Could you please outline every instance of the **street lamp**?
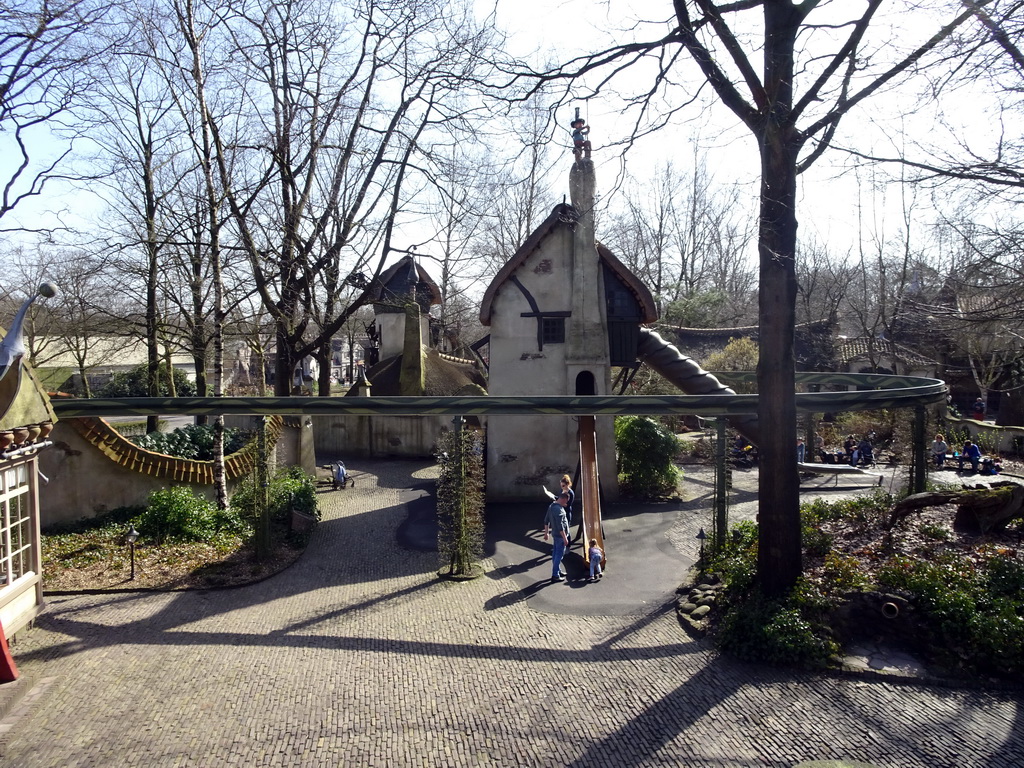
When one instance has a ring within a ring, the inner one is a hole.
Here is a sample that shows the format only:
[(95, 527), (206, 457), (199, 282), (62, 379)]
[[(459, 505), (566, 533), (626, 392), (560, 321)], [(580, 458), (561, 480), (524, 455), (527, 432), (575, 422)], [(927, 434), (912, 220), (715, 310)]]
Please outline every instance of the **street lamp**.
[(700, 560), (703, 561), (704, 557), (704, 545), (707, 535), (702, 526), (698, 533), (695, 537), (699, 540), (700, 544)]
[(139, 536), (138, 532), (132, 524), (126, 535), (126, 538), (130, 547), (130, 580), (135, 580), (135, 543)]

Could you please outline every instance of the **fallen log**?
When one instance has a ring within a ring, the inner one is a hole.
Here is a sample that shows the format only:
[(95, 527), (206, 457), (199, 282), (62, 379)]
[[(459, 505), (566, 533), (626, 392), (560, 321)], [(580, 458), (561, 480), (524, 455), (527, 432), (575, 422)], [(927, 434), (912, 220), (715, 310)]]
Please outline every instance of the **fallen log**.
[(884, 523), (884, 528), (889, 531), (901, 520), (911, 514), (928, 507), (946, 504), (959, 500), (965, 492), (953, 491), (933, 491), (914, 494), (903, 499), (895, 505), (889, 513)]
[(979, 489), (964, 493), (958, 501), (957, 513), (954, 519), (954, 527), (962, 529), (976, 530), (985, 533), (1004, 529), (1011, 521), (1024, 516), (1024, 487), (1015, 483), (1004, 483), (991, 488)]

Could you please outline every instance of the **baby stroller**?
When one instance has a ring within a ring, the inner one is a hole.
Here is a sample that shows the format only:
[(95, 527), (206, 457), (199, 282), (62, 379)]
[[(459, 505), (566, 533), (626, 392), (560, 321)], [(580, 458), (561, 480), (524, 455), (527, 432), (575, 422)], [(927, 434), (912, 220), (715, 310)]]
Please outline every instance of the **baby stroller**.
[(748, 442), (737, 440), (732, 449), (730, 456), (730, 460), (737, 468), (750, 468), (756, 465), (758, 460), (758, 453), (756, 448)]
[(347, 474), (346, 468), (343, 462), (339, 460), (332, 465), (332, 490), (344, 489), (347, 483), (352, 488), (355, 484), (354, 479)]

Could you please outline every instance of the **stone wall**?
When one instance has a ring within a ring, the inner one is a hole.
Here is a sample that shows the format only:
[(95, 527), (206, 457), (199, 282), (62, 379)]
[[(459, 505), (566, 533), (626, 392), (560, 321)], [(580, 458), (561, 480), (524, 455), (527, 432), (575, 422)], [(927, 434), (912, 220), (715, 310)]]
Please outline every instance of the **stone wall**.
[[(39, 455), (39, 469), (46, 479), (40, 478), (39, 493), (41, 508), (40, 519), (43, 527), (94, 516), (118, 507), (144, 504), (151, 492), (172, 486), (188, 486), (209, 498), (214, 499), (213, 462), (188, 460), (144, 450), (124, 438), (103, 419), (84, 418), (59, 420), (49, 438), (54, 444)], [(289, 463), (301, 463), (311, 474), (316, 468), (312, 458), (312, 437), (305, 438), (298, 425), (286, 426), (281, 417), (273, 417), (269, 430), (279, 453)], [(229, 492), (252, 468), (257, 459), (256, 446), (251, 445), (227, 458), (226, 465)]]

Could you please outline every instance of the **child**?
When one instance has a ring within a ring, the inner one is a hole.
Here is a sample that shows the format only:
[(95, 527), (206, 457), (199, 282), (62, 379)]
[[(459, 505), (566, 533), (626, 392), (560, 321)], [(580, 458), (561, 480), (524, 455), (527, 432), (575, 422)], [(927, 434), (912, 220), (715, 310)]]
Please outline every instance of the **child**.
[(588, 552), (588, 556), (590, 563), (590, 576), (589, 581), (593, 582), (602, 577), (603, 575), (601, 567), (601, 563), (604, 557), (603, 552), (599, 546), (596, 539), (591, 539)]
[(585, 125), (585, 121), (578, 117), (571, 122), (572, 132), (572, 137), (574, 144), (574, 157), (578, 163), (583, 157), (590, 158), (591, 154), (591, 142), (586, 138), (591, 129)]

